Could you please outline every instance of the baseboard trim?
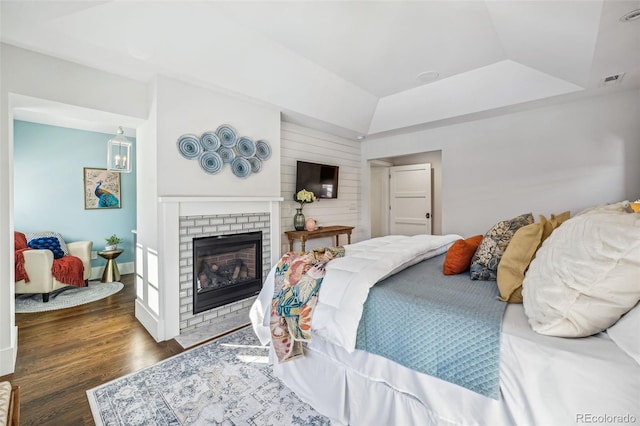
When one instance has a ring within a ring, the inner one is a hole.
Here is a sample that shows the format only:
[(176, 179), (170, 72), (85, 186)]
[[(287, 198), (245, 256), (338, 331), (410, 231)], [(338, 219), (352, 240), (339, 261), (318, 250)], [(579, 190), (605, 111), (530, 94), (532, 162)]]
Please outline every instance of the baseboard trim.
[(156, 315), (150, 311), (136, 298), (135, 305), (135, 317), (144, 327), (154, 339), (157, 342), (161, 341), (160, 338), (160, 322)]
[(4, 348), (0, 350), (0, 376), (2, 376), (14, 373), (17, 358), (18, 342), (18, 327), (13, 327), (11, 335), (11, 346)]

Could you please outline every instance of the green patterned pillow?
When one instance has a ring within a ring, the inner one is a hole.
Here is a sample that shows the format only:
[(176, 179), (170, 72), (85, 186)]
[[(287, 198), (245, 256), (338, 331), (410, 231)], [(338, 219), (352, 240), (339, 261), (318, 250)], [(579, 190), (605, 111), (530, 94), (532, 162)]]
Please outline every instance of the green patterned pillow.
[(49, 231), (41, 231), (37, 232), (31, 232), (25, 233), (26, 238), (28, 244), (33, 240), (50, 237), (55, 237), (59, 242), (60, 249), (61, 249), (65, 256), (70, 254), (69, 253), (67, 246), (64, 240), (61, 235), (61, 234)]
[(470, 272), (470, 276), (472, 280), (496, 280), (498, 265), (511, 239), (517, 230), (526, 225), (534, 223), (534, 219), (532, 213), (527, 213), (508, 220), (504, 220), (497, 223), (485, 234), (471, 261)]

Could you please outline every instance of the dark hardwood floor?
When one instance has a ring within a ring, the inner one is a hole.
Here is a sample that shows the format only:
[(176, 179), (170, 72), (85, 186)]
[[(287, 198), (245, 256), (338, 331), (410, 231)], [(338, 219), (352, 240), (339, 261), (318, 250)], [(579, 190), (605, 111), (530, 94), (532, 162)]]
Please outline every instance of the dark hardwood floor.
[(18, 353), (15, 373), (0, 378), (20, 386), (21, 425), (90, 425), (94, 424), (85, 391), (119, 377), (139, 370), (182, 351), (182, 347), (173, 340), (157, 343), (134, 317), (135, 288), (133, 275), (123, 275), (121, 281), (125, 284), (124, 289), (109, 298), (72, 308), (42, 313), (16, 314), (16, 324), (18, 328)]

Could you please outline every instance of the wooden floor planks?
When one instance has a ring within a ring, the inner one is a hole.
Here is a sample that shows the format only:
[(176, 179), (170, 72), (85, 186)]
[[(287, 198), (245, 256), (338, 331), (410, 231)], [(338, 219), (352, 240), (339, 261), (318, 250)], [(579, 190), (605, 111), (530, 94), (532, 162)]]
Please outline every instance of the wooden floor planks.
[(15, 373), (0, 377), (0, 381), (7, 380), (21, 387), (21, 425), (27, 426), (32, 425), (94, 425), (85, 390), (138, 370), (183, 351), (182, 347), (173, 340), (157, 343), (134, 317), (135, 290), (134, 275), (123, 275), (121, 280), (125, 286), (120, 292), (105, 299), (76, 307), (48, 312), (15, 315), (18, 328), (18, 354)]

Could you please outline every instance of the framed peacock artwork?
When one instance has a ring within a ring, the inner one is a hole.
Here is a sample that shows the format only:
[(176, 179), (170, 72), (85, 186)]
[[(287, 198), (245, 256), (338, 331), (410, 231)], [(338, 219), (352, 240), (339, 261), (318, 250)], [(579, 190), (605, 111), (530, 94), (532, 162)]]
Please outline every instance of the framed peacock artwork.
[(120, 173), (108, 171), (103, 168), (92, 168), (84, 167), (84, 201), (85, 209), (110, 209), (121, 208), (121, 190)]

